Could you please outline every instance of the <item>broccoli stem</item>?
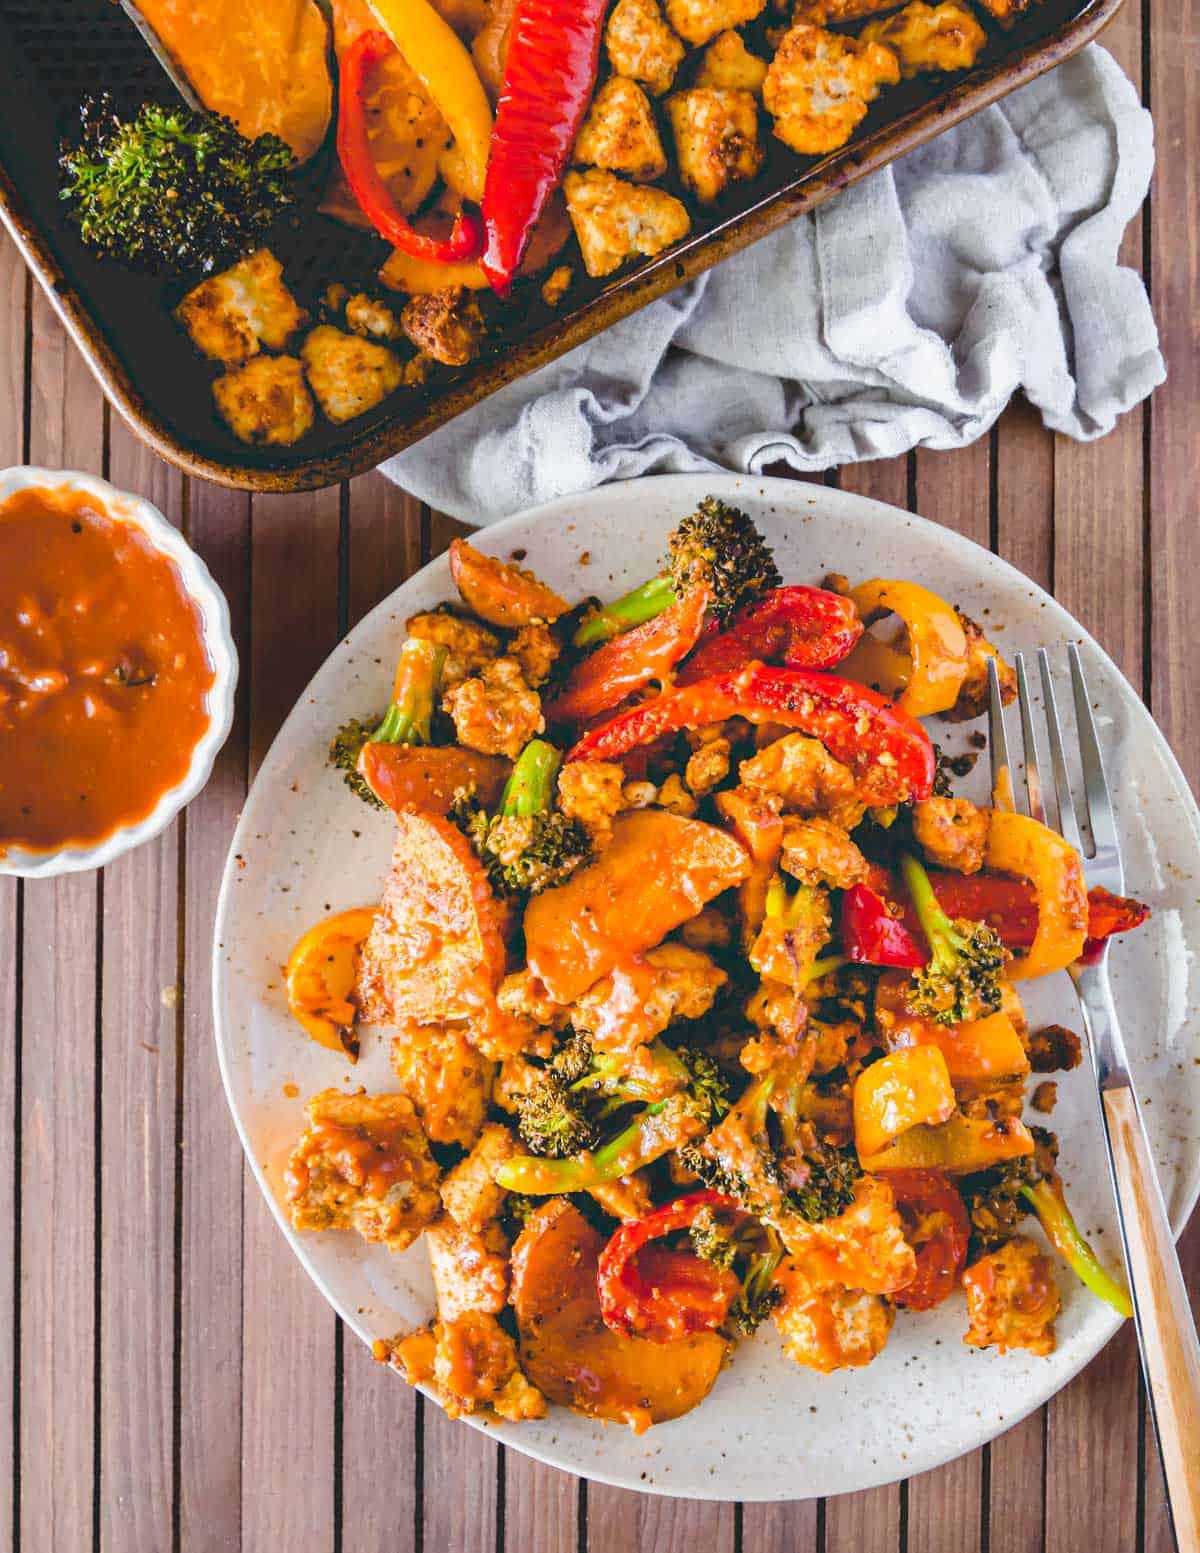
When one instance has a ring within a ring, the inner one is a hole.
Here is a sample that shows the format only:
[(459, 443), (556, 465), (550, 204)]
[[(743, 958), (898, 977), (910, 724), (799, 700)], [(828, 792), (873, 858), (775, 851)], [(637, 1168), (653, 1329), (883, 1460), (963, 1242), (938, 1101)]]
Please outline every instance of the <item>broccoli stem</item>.
[(496, 1180), (504, 1189), (533, 1196), (578, 1192), (613, 1181), (657, 1159), (675, 1147), (678, 1140), (667, 1130), (656, 1127), (653, 1122), (668, 1102), (664, 1101), (647, 1107), (613, 1138), (596, 1150), (564, 1159), (545, 1159), (532, 1156), (520, 1156), (506, 1161), (497, 1172)]
[(901, 873), (923, 931), (930, 945), (933, 964), (948, 964), (962, 938), (953, 922), (938, 901), (928, 874), (922, 864), (910, 854), (903, 853), (900, 860)]
[(1025, 1184), (1019, 1190), (1033, 1208), (1050, 1242), (1071, 1267), (1082, 1283), (1124, 1317), (1129, 1318), (1133, 1313), (1129, 1295), (1125, 1287), (1104, 1268), (1076, 1224), (1059, 1185), (1046, 1178), (1031, 1184)]
[(605, 605), (587, 618), (574, 634), (573, 643), (576, 647), (585, 647), (606, 641), (632, 627), (655, 618), (666, 610), (676, 599), (676, 593), (671, 577), (660, 575), (650, 579), (611, 604)]
[(393, 698), (380, 724), (371, 735), (371, 742), (395, 744), (428, 744), (431, 736), (431, 726), (435, 700), (446, 658), (446, 649), (423, 639), (409, 637), (402, 647), (393, 690)]
[(514, 766), (503, 793), (499, 813), (506, 816), (528, 816), (546, 811), (552, 804), (554, 782), (562, 763), (562, 754), (546, 741), (534, 739), (525, 747)]

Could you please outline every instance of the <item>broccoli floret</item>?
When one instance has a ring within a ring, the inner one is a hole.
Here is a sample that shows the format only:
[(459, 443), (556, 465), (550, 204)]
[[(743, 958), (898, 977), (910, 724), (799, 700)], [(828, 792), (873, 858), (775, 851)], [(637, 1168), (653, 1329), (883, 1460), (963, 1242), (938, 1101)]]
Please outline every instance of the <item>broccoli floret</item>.
[(290, 176), (294, 153), (282, 139), (269, 133), (249, 142), (229, 119), (215, 113), (147, 103), (130, 122), (120, 121), (108, 96), (86, 98), (81, 107), (81, 142), (60, 148), (60, 194), (86, 245), (107, 255), (155, 272), (163, 268), (206, 274), (253, 248), (282, 209), (294, 202)]
[[(688, 1051), (674, 1052), (656, 1041), (651, 1058), (662, 1074), (671, 1076), (678, 1085), (671, 1094), (643, 1106), (616, 1135), (589, 1152), (586, 1144), (571, 1157), (540, 1158), (527, 1156), (510, 1159), (501, 1166), (496, 1179), (504, 1188), (534, 1195), (581, 1191), (616, 1179), (658, 1159), (678, 1145), (681, 1135), (696, 1136), (713, 1126), (726, 1104), (724, 1084), (715, 1065), (705, 1055)], [(622, 1080), (608, 1060), (601, 1058), (568, 1088), (550, 1067), (551, 1083), (560, 1085), (568, 1100), (587, 1108), (589, 1096), (600, 1099), (599, 1121), (646, 1094), (644, 1075)], [(518, 1115), (520, 1127), (528, 1100), (522, 1099)]]
[(1057, 1141), (1051, 1132), (1034, 1127), (1035, 1152), (973, 1177), (963, 1185), (974, 1238), (985, 1248), (996, 1247), (1011, 1236), (1024, 1213), (1034, 1212), (1052, 1246), (1068, 1263), (1084, 1285), (1124, 1317), (1132, 1316), (1132, 1307), (1126, 1287), (1103, 1267), (1072, 1216), (1056, 1166)]
[(808, 1176), (803, 1185), (789, 1191), (789, 1204), (800, 1217), (809, 1222), (816, 1223), (839, 1215), (852, 1205), (855, 1195), (855, 1184), (863, 1173), (853, 1150), (824, 1149), (806, 1160)]
[(780, 1286), (774, 1282), (774, 1275), (784, 1253), (784, 1248), (774, 1231), (767, 1229), (768, 1248), (751, 1256), (743, 1277), (742, 1290), (727, 1312), (724, 1325), (732, 1333), (739, 1336), (751, 1336), (781, 1301), (783, 1292)]
[(578, 648), (602, 642), (633, 626), (654, 618), (679, 598), (700, 585), (709, 589), (709, 614), (722, 624), (782, 581), (770, 550), (748, 515), (714, 497), (705, 497), (668, 538), (669, 551), (664, 570), (615, 602), (591, 613), (575, 633), (573, 642)]
[(739, 1253), (738, 1243), (728, 1229), (720, 1223), (712, 1208), (706, 1206), (697, 1212), (688, 1228), (693, 1248), (698, 1256), (720, 1268), (727, 1269), (732, 1267)]
[(598, 1124), (589, 1116), (585, 1102), (553, 1068), (547, 1068), (541, 1076), (517, 1102), (517, 1126), (522, 1139), (538, 1156), (561, 1159), (590, 1148), (597, 1140)]
[(1000, 1010), (1002, 1000), (1000, 978), (1005, 962), (1005, 950), (997, 932), (982, 922), (950, 919), (937, 900), (925, 868), (910, 854), (904, 854), (900, 861), (902, 875), (932, 954), (928, 966), (915, 973), (907, 1001), (913, 1013), (950, 1026), (979, 1019)]
[(359, 772), (358, 765), (362, 750), (366, 743), (429, 744), (433, 713), (446, 657), (446, 649), (422, 639), (408, 637), (402, 647), (393, 687), (392, 699), (382, 719), (367, 721), (352, 719), (339, 728), (329, 746), (328, 763), (341, 771), (346, 785), (360, 798), (378, 808), (384, 807)]
[(588, 834), (580, 822), (552, 808), (555, 779), (562, 762), (561, 752), (543, 740), (533, 740), (524, 748), (513, 769), (496, 814), (490, 815), (472, 799), (464, 796), (452, 809), (452, 817), (467, 835), (489, 871), (494, 886), (505, 893), (531, 896), (561, 883), (593, 854)]

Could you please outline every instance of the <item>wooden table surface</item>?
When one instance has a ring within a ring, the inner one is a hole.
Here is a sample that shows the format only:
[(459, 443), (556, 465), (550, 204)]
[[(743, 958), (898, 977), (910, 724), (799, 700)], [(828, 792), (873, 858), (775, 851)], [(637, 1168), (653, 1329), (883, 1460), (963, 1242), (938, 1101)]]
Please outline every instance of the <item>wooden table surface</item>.
[[(0, 887), (0, 1543), (23, 1553), (209, 1553), (422, 1553), (683, 1553), (1162, 1553), (1171, 1546), (1131, 1330), (1124, 1331), (1068, 1389), (988, 1448), (901, 1485), (821, 1502), (743, 1506), (659, 1499), (582, 1483), (447, 1421), (343, 1331), (288, 1249), (245, 1167), (220, 1086), (209, 1011), (211, 929), (220, 870), (246, 788), (292, 700), (350, 624), (461, 530), (373, 475), (313, 495), (255, 498), (188, 481), (146, 452), (108, 408), (49, 307), (9, 245), (0, 246), (0, 465), (26, 462), (96, 471), (158, 503), (208, 562), (229, 600), (243, 666), (236, 724), (208, 787), (164, 836), (99, 873)], [(1155, 112), (1159, 152), (1154, 199), (1124, 250), (1149, 282), (1171, 372), (1167, 385), (1104, 440), (1086, 446), (1049, 435), (1022, 405), (970, 449), (842, 469), (833, 482), (919, 511), (994, 548), (1056, 594), (1113, 655), (1153, 710), (1195, 787), (1200, 779), (1200, 601), (1196, 513), (1200, 290), (1200, 0), (1131, 0), (1106, 39)], [(1184, 1239), (1191, 1288), (1200, 1293), (1200, 1221)]]

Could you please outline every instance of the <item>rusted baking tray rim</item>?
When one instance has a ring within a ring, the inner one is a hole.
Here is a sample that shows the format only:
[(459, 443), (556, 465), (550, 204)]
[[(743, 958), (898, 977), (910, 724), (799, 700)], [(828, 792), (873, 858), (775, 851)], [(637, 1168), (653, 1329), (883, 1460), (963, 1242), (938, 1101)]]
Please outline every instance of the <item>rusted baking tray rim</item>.
[(545, 325), (504, 356), (486, 363), (467, 380), (450, 386), (413, 421), (376, 424), (335, 451), (282, 469), (222, 462), (186, 446), (137, 391), (122, 362), (59, 267), (41, 230), (28, 216), (6, 171), (0, 165), (0, 215), (110, 401), (134, 430), (158, 454), (191, 475), (232, 488), (269, 492), (317, 489), (363, 473), (423, 437), (511, 381), (546, 364), (684, 282), (696, 276), (866, 176), (1063, 62), (1093, 39), (1114, 17), (1123, 0), (1094, 0), (1055, 35), (1030, 43), (894, 122), (851, 144), (739, 215), (652, 260), (556, 324)]

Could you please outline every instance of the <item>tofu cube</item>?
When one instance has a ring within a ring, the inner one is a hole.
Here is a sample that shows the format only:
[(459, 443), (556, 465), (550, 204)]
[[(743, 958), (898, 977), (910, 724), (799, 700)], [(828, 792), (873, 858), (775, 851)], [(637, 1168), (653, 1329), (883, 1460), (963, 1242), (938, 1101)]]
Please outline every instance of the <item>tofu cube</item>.
[(667, 19), (676, 33), (688, 43), (697, 46), (707, 43), (722, 31), (737, 27), (756, 18), (764, 8), (766, 0), (665, 0)]
[(575, 143), (573, 158), (576, 162), (623, 174), (637, 182), (652, 181), (666, 172), (668, 163), (648, 96), (639, 84), (620, 76), (613, 76), (600, 87), (594, 97)]
[(864, 27), (860, 36), (865, 41), (888, 46), (898, 54), (903, 79), (910, 79), (922, 73), (949, 72), (971, 68), (987, 43), (987, 35), (971, 10), (956, 0), (945, 0), (934, 6), (922, 0), (912, 0), (901, 11)]
[(748, 91), (703, 87), (697, 87), (673, 95), (666, 105), (673, 132), (680, 177), (702, 203), (711, 203), (719, 197), (732, 182), (748, 180), (757, 174), (764, 156), (758, 141), (758, 117), (755, 99)]
[(261, 347), (282, 351), (289, 338), (308, 318), (282, 280), (282, 265), (268, 249), (261, 248), (228, 269), (204, 281), (185, 296), (175, 311), (201, 354), (228, 365), (238, 365), (258, 353)]
[(326, 417), (336, 424), (341, 424), (374, 408), (403, 381), (403, 364), (395, 354), (382, 345), (341, 331), (330, 325), (319, 325), (305, 338), (301, 354), (311, 388)]
[(635, 255), (653, 256), (686, 235), (690, 229), (690, 218), (683, 204), (665, 191), (629, 184), (607, 171), (592, 170), (582, 173), (570, 172), (563, 181), (569, 213), (589, 276), (606, 276)]
[(212, 391), (219, 413), (240, 440), (255, 445), (286, 446), (295, 443), (312, 428), (315, 416), (313, 401), (306, 385), (302, 363), (295, 357), (256, 355), (244, 364), (230, 369), (213, 383)]
[(979, 7), (1006, 31), (1012, 29), (1032, 4), (1040, 3), (1040, 0), (978, 0)]
[(774, 135), (799, 154), (820, 155), (842, 147), (865, 116), (870, 102), (876, 98), (881, 84), (895, 84), (901, 78), (898, 56), (886, 46), (835, 33), (807, 23), (796, 23), (785, 34), (769, 67), (763, 90), (763, 103), (774, 119)]
[(694, 86), (746, 91), (760, 98), (768, 62), (749, 51), (739, 33), (729, 30), (720, 34), (705, 50)]
[(667, 24), (657, 0), (618, 0), (608, 19), (605, 34), (606, 49), (613, 69), (618, 75), (642, 82), (652, 95), (659, 96), (669, 89), (685, 52), (684, 45)]

